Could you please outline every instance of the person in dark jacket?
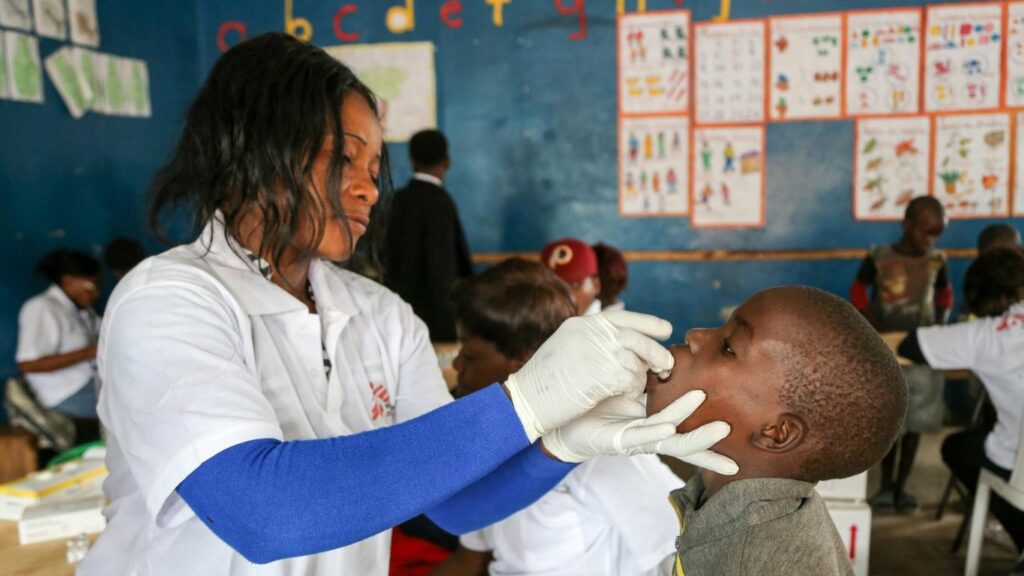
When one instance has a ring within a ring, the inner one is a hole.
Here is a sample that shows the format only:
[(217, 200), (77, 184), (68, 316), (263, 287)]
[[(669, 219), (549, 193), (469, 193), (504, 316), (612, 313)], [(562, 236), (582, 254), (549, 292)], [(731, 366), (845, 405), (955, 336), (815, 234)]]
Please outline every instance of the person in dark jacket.
[(432, 342), (457, 341), (454, 312), (450, 299), (450, 293), (455, 280), (472, 275), (472, 265), (468, 246), (455, 204), (443, 185), (444, 177), (451, 165), (446, 137), (438, 130), (425, 130), (414, 135), (410, 141), (409, 148), (414, 174), (408, 185), (394, 194), (386, 234), (384, 258), (385, 270), (384, 283), (411, 305), (414, 311), (427, 325)]

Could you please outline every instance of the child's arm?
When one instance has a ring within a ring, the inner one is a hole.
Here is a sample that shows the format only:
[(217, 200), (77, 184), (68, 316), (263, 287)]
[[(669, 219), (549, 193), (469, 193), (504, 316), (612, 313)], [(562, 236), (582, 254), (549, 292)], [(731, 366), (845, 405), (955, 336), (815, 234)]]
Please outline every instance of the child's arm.
[(855, 279), (850, 289), (850, 301), (857, 310), (861, 312), (874, 327), (878, 328), (878, 323), (870, 309), (871, 295), (871, 291), (874, 286), (877, 275), (877, 269), (871, 256), (869, 254), (862, 262)]
[(934, 287), (935, 297), (934, 303), (935, 307), (937, 324), (947, 324), (954, 304), (954, 293), (952, 284), (950, 281), (947, 266), (944, 261), (937, 275)]
[(453, 554), (443, 562), (435, 567), (429, 576), (486, 576), (487, 568), (493, 557), (492, 552), (471, 550), (460, 544)]

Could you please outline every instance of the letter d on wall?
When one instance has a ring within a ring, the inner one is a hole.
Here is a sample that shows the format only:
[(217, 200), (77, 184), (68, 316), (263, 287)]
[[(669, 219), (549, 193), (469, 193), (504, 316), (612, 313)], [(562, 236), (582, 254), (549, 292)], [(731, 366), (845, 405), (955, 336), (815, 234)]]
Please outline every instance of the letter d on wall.
[(415, 14), (414, 0), (406, 0), (405, 6), (394, 6), (388, 9), (386, 16), (386, 25), (389, 31), (395, 34), (399, 34), (413, 30), (415, 25)]

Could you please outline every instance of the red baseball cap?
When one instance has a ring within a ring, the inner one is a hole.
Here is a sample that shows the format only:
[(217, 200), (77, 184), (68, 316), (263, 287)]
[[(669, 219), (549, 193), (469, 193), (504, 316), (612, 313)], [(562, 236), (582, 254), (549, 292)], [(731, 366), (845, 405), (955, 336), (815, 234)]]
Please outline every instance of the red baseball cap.
[(577, 282), (598, 274), (597, 258), (592, 247), (586, 243), (574, 238), (565, 238), (546, 244), (541, 253), (541, 262), (565, 282)]

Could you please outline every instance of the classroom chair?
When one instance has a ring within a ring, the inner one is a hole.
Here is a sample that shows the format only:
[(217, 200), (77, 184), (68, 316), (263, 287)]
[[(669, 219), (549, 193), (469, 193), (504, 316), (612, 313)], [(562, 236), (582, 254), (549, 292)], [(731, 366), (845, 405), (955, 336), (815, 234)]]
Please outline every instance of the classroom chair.
[[(977, 576), (979, 567), (983, 540), (984, 528), (987, 518), (991, 492), (993, 491), (1019, 510), (1024, 510), (1024, 455), (1024, 441), (1019, 444), (1011, 475), (1008, 481), (983, 468), (980, 473), (972, 511), (965, 571), (966, 576)], [(1024, 434), (1024, 420), (1022, 420), (1022, 434)]]
[(62, 452), (73, 446), (75, 437), (75, 426), (69, 418), (53, 410), (48, 410), (39, 404), (24, 381), (17, 377), (7, 379), (4, 400), (4, 405), (10, 423), (28, 431), (38, 439), (38, 448)]
[[(969, 507), (972, 501), (970, 494), (956, 479), (955, 474), (951, 473), (936, 513), (935, 520), (940, 521), (943, 517), (953, 491), (957, 492), (961, 500)], [(967, 430), (979, 429), (983, 423), (983, 414), (986, 406), (989, 402), (987, 391), (979, 384), (978, 398), (975, 404)], [(968, 508), (959, 527), (950, 551), (951, 554), (956, 554), (962, 545), (971, 519), (970, 509)], [(972, 375), (970, 380), (977, 381), (976, 377)]]

